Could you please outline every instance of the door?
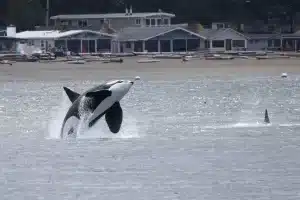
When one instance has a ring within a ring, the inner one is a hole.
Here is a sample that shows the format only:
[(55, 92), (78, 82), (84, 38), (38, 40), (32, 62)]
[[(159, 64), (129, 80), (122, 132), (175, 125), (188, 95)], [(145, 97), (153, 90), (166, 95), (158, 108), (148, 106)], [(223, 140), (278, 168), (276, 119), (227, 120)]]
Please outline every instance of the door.
[(232, 50), (232, 40), (230, 39), (226, 39), (226, 49), (227, 51)]
[(88, 43), (89, 43), (88, 48), (89, 51), (87, 52), (91, 53), (95, 53), (95, 40), (89, 40)]

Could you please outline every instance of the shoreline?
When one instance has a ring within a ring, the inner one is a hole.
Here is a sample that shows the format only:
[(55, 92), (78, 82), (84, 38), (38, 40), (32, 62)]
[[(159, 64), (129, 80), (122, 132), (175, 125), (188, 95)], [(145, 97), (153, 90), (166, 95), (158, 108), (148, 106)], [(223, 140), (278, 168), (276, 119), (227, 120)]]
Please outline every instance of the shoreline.
[(138, 58), (124, 58), (124, 63), (108, 63), (94, 62), (82, 64), (52, 63), (38, 63), (33, 62), (15, 63), (11, 66), (7, 65), (0, 65), (0, 81), (2, 82), (18, 80), (37, 81), (92, 80), (100, 80), (114, 78), (124, 78), (133, 77), (137, 75), (143, 79), (143, 74), (152, 79), (157, 80), (174, 80), (178, 79), (182, 80), (187, 79), (199, 78), (205, 76), (234, 77), (257, 76), (276, 76), (280, 77), (281, 73), (285, 73), (293, 75), (300, 74), (300, 59), (281, 59), (259, 60), (235, 59), (237, 60), (200, 60), (196, 59), (184, 63), (177, 59), (161, 59), (161, 62), (155, 63), (137, 63)]

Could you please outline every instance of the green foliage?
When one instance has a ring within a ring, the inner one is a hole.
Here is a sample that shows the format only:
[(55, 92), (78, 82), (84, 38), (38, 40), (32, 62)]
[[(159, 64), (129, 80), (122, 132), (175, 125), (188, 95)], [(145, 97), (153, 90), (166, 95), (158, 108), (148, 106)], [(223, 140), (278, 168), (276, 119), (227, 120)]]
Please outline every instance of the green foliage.
[[(281, 17), (284, 21), (287, 17), (290, 19), (294, 17), (296, 12), (300, 11), (300, 0), (184, 0), (186, 1), (178, 0), (99, 0), (50, 0), (50, 16), (60, 14), (98, 13), (117, 12), (124, 12), (126, 6), (132, 5), (134, 12), (156, 11), (161, 8), (163, 11), (175, 13), (177, 17), (176, 22), (183, 22), (196, 21), (205, 24), (211, 23), (211, 21), (230, 21), (238, 23), (242, 23), (257, 19), (267, 20), (269, 16)], [(46, 0), (0, 0), (3, 3), (0, 5), (8, 5), (4, 16), (7, 24), (11, 23), (22, 29), (28, 28), (32, 28), (36, 25), (44, 25), (45, 19), (45, 14)]]
[(19, 29), (23, 29), (32, 28), (35, 26), (39, 25), (43, 25), (45, 20), (45, 8), (41, 5), (40, 0), (9, 0), (8, 2), (7, 15), (7, 20), (8, 24), (12, 24), (16, 25)]

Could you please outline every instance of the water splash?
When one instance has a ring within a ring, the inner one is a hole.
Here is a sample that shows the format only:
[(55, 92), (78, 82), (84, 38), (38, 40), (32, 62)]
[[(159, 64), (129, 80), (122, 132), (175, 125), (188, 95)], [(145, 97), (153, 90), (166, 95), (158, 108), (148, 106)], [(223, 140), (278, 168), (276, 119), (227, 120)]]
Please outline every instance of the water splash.
[(201, 129), (223, 129), (240, 128), (247, 128), (264, 127), (271, 126), (271, 124), (259, 123), (260, 122), (252, 123), (242, 123), (238, 122), (240, 123), (230, 124), (223, 125), (211, 126), (206, 126)]
[(49, 124), (48, 125), (48, 138), (53, 139), (59, 139), (60, 137), (60, 133), (63, 121), (66, 113), (71, 105), (71, 102), (63, 90), (62, 94), (62, 98), (61, 102), (57, 108), (52, 111)]
[(141, 137), (139, 133), (139, 129), (138, 125), (137, 120), (134, 116), (129, 114), (130, 113), (125, 112), (122, 125), (119, 133), (115, 134), (111, 133), (106, 123), (105, 119), (101, 119), (92, 127), (88, 129), (86, 126), (77, 136), (77, 138), (81, 139), (102, 138), (123, 138), (121, 139), (137, 138)]
[(223, 125), (210, 126), (206, 126), (202, 127), (202, 130), (213, 129), (223, 129), (240, 128), (252, 128), (269, 127), (289, 127), (300, 126), (300, 124), (295, 123), (287, 124), (282, 124), (270, 123), (270, 124), (255, 122), (257, 123), (239, 123)]

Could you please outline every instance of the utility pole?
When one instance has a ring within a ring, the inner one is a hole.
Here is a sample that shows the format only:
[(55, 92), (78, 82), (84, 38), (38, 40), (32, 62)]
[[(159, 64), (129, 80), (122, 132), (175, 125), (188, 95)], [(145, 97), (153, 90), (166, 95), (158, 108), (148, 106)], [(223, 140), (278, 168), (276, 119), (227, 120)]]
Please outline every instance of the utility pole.
[(46, 17), (45, 21), (46, 19), (45, 24), (48, 29), (49, 23), (49, 0), (46, 0)]

